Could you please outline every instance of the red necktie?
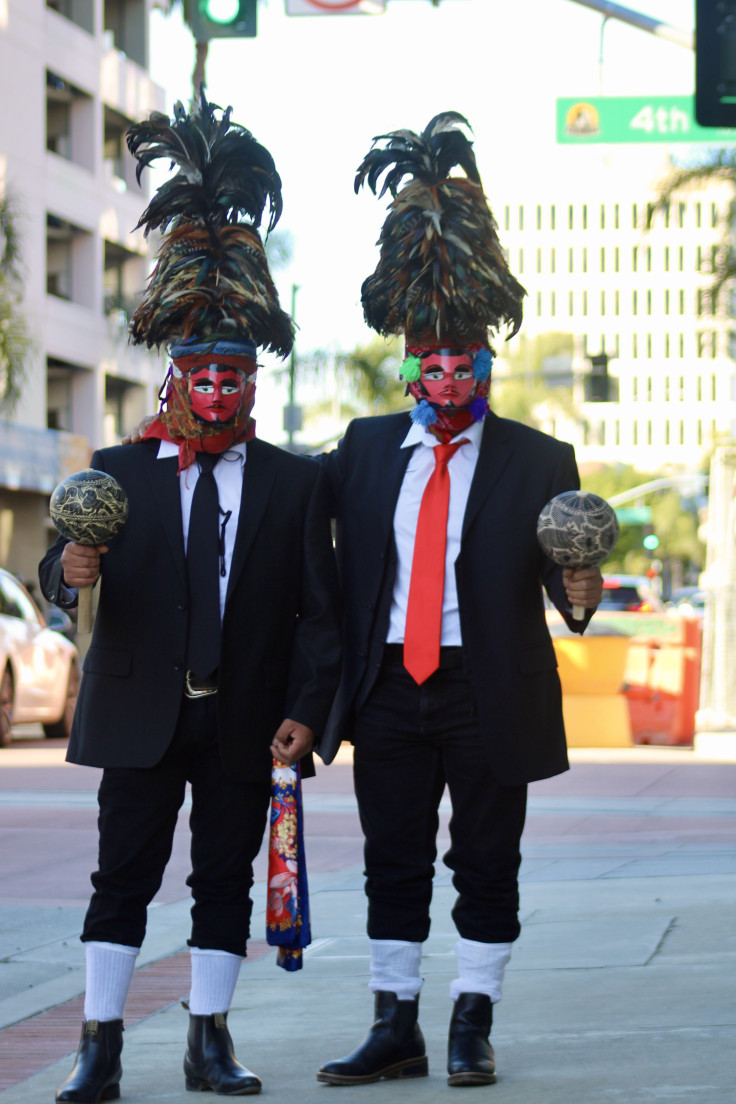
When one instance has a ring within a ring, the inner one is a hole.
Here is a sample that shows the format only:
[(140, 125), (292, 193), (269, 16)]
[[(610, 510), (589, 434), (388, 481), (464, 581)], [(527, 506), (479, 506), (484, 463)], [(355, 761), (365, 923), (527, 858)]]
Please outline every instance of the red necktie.
[(460, 441), (434, 446), (435, 466), (423, 494), (418, 517), (410, 582), (404, 641), (404, 666), (418, 685), (427, 680), (439, 666), (446, 549), (450, 486), (450, 477), (447, 466), (450, 459), (467, 438)]

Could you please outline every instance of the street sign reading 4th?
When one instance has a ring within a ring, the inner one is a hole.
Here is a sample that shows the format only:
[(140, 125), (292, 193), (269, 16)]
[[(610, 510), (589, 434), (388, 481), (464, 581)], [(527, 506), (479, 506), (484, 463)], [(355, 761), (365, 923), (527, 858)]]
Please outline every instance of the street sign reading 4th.
[(706, 142), (710, 144), (731, 143), (736, 139), (736, 129), (701, 127), (694, 119), (694, 100), (692, 96), (660, 96), (647, 98), (639, 97), (600, 97), (589, 99), (561, 98), (557, 100), (557, 139), (558, 143), (584, 145), (595, 143), (643, 143)]

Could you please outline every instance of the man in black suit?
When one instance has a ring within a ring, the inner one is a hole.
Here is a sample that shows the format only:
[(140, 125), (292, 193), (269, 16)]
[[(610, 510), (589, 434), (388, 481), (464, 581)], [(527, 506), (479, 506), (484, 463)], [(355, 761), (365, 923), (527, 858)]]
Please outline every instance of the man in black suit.
[[(336, 572), (324, 475), (313, 463), (256, 439), (253, 420), (257, 345), (287, 351), (293, 332), (269, 280), (263, 247), (254, 224), (220, 225), (216, 187), (205, 219), (200, 187), (189, 209), (179, 194), (177, 231), (165, 240), (151, 284), (132, 322), (138, 340), (170, 334), (171, 364), (164, 407), (140, 444), (96, 451), (90, 463), (118, 480), (130, 503), (127, 524), (108, 546), (88, 547), (59, 538), (39, 566), (45, 597), (64, 608), (76, 605), (78, 587), (99, 582), (99, 607), (83, 674), (67, 759), (104, 769), (99, 794), (99, 859), (83, 933), (87, 966), (84, 1025), (75, 1069), (57, 1094), (57, 1101), (89, 1103), (120, 1096), (123, 1009), (136, 958), (145, 934), (147, 907), (160, 886), (187, 783), (191, 783), (192, 897), (190, 1022), (184, 1066), (187, 1088), (238, 1096), (260, 1091), (261, 1081), (235, 1059), (226, 1018), (249, 934), (253, 864), (266, 828), (273, 757), (288, 766), (301, 760), (309, 774), (313, 740), (324, 728), (337, 681), (340, 658)], [(217, 146), (228, 130), (227, 115), (217, 128), (205, 99), (198, 117), (178, 117), (168, 129), (155, 119), (157, 156), (186, 148), (209, 151), (199, 178), (209, 168), (224, 187), (225, 212), (235, 207), (251, 159), (257, 167), (251, 183), (262, 209), (269, 186), (272, 206), (280, 183), (267, 153), (247, 131), (231, 130), (227, 150)], [(149, 124), (140, 124), (130, 148), (146, 157)], [(234, 185), (221, 160), (233, 155), (233, 138), (240, 147)], [(183, 319), (170, 312), (184, 301)], [(229, 275), (223, 296), (220, 269)]]
[[(404, 130), (386, 136), (387, 148), (371, 150), (359, 171), (355, 189), (366, 177), (373, 188), (382, 171), (395, 198), (382, 232), (380, 265), (362, 287), (366, 321), (381, 333), (403, 333), (408, 349), (401, 373), (418, 404), (411, 412), (355, 420), (325, 464), (332, 489), (343, 600), (344, 656), (340, 689), (319, 753), (329, 763), (343, 739), (354, 743), (354, 779), (365, 843), (366, 885), (375, 1022), (356, 1051), (322, 1066), (317, 1079), (335, 1086), (427, 1075), (427, 1058), (417, 1016), (422, 945), (429, 932), (439, 803), (446, 785), (452, 802), (451, 847), (444, 857), (458, 894), (453, 914), (459, 937), (448, 1050), (448, 1084), (458, 1086), (490, 1084), (497, 1079), (490, 1036), (493, 1004), (500, 999), (503, 972), (519, 930), (518, 870), (528, 782), (568, 769), (559, 682), (544, 610), (543, 587), (574, 632), (582, 632), (601, 596), (599, 569), (562, 570), (542, 554), (536, 536), (537, 515), (552, 496), (580, 486), (572, 446), (496, 415), (487, 406), (492, 355), (486, 332), (506, 320), (519, 327), (523, 290), (508, 270), (483, 196), (470, 144), (461, 134), (462, 117), (448, 113), (432, 121), (421, 136)], [(470, 179), (447, 176), (454, 163), (460, 163)], [(587, 607), (583, 621), (572, 620), (573, 605)], [(396, 195), (399, 181), (409, 172), (414, 179)]]

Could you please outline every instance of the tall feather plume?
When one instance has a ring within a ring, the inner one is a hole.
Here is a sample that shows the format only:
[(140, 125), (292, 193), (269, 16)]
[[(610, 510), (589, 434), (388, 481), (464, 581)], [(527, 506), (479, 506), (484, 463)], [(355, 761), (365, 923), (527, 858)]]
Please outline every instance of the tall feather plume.
[(132, 125), (127, 134), (128, 148), (137, 161), (136, 173), (139, 184), (143, 170), (162, 158), (179, 170), (157, 190), (137, 224), (147, 236), (154, 229), (162, 234), (157, 263), (130, 325), (132, 343), (158, 346), (197, 337), (247, 339), (284, 357), (293, 345), (293, 322), (280, 306), (259, 232), (266, 204), (269, 208), (268, 233), (276, 226), (282, 212), (281, 181), (271, 155), (246, 128), (230, 121), (231, 107), (224, 111), (207, 100), (202, 88), (198, 108), (188, 115), (180, 102), (175, 105), (173, 120), (161, 113), (154, 113), (145, 121)]
[[(383, 335), (405, 333), (416, 345), (487, 343), (488, 332), (510, 327), (509, 339), (519, 330), (522, 319), (522, 300), (526, 292), (511, 273), (499, 240), (496, 222), (485, 198), (473, 150), (464, 129), (471, 130), (467, 119), (452, 110), (435, 116), (421, 134), (402, 129), (377, 137), (356, 173), (356, 193), (365, 182), (376, 195), (379, 181), (384, 177), (379, 199), (388, 191), (393, 198), (379, 238), (380, 258), (375, 272), (362, 283), (362, 301), (367, 324)], [(463, 170), (465, 176), (449, 176), (455, 166)], [(412, 179), (402, 186), (405, 176)]]

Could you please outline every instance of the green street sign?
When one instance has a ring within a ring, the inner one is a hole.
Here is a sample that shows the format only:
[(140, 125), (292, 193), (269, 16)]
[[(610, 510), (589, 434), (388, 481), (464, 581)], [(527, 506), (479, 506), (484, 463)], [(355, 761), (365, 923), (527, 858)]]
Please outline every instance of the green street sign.
[(694, 114), (694, 96), (654, 96), (650, 97), (596, 97), (589, 99), (557, 98), (557, 142), (563, 144), (583, 145), (601, 143), (693, 143), (704, 142), (712, 145), (736, 143), (736, 129), (703, 127), (696, 122)]
[(639, 525), (651, 524), (652, 518), (652, 514), (651, 507), (644, 506), (642, 507), (620, 507), (615, 509), (615, 514), (620, 524)]

